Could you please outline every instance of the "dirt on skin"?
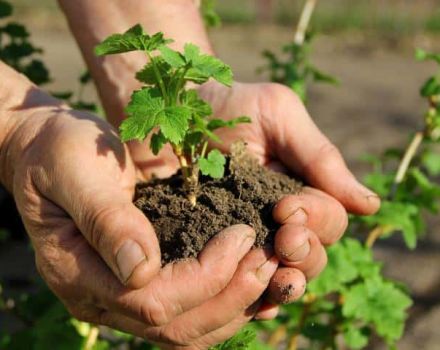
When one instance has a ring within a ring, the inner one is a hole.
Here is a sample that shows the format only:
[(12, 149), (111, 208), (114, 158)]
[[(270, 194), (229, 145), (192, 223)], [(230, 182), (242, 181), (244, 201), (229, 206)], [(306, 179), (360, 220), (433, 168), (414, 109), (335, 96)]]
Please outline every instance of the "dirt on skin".
[(273, 242), (273, 236), (279, 226), (272, 218), (272, 210), (277, 201), (287, 194), (297, 194), (301, 190), (302, 184), (286, 175), (274, 172), (259, 165), (257, 161), (246, 153), (243, 147), (234, 147), (226, 165), (225, 177), (218, 179), (201, 176), (200, 187), (196, 206), (192, 207), (185, 195), (182, 184), (183, 179), (180, 173), (166, 179), (155, 179), (148, 183), (138, 184), (136, 192), (135, 205), (142, 210), (152, 223), (159, 238), (163, 264), (191, 257), (196, 257), (210, 238), (229, 226), (236, 224), (248, 224), (255, 229), (257, 236), (255, 246), (260, 247)]

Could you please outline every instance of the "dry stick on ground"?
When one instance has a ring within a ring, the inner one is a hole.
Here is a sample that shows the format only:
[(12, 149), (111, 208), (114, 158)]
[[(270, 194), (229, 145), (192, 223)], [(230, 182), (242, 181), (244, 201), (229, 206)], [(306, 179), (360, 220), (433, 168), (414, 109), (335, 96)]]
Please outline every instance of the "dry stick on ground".
[(98, 338), (100, 332), (98, 327), (94, 326), (92, 326), (89, 331), (84, 347), (84, 350), (91, 350), (95, 345)]

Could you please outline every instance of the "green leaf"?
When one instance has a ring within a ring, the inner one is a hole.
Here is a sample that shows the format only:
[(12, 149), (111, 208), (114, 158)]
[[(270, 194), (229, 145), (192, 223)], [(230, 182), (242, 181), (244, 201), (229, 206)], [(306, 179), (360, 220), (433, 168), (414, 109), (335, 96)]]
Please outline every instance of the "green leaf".
[(351, 317), (372, 324), (375, 328), (376, 332), (386, 340), (390, 344), (396, 341), (402, 336), (405, 320), (407, 316), (407, 310), (412, 304), (411, 299), (403, 292), (392, 283), (378, 278), (367, 279), (364, 283), (356, 284), (344, 294), (344, 303), (342, 311), (345, 317)]
[(370, 250), (364, 246), (357, 240), (350, 238), (346, 238), (327, 249), (328, 261), (327, 267), (319, 277), (309, 283), (308, 290), (313, 293), (319, 296), (323, 296), (329, 293), (336, 292), (342, 292), (348, 283), (353, 281), (360, 277), (369, 277), (378, 275), (380, 271), (380, 264), (374, 261)]
[(23, 69), (23, 74), (27, 76), (32, 82), (39, 86), (50, 82), (50, 78), (48, 69), (46, 67), (42, 61), (33, 59), (29, 64), (27, 64)]
[(344, 329), (343, 335), (346, 345), (351, 349), (362, 349), (368, 345), (370, 333), (369, 329), (365, 327), (361, 328), (357, 328), (350, 322), (346, 329)]
[(188, 128), (188, 120), (191, 115), (189, 110), (183, 106), (176, 106), (166, 107), (163, 99), (159, 90), (154, 88), (144, 88), (133, 93), (131, 100), (125, 111), (129, 117), (122, 123), (120, 128), (122, 141), (127, 141), (136, 139), (141, 141), (145, 139), (155, 126), (159, 126), (163, 136), (171, 142), (176, 144), (182, 141)]
[(184, 56), (187, 63), (190, 64), (190, 68), (185, 79), (198, 83), (202, 81), (207, 81), (210, 77), (227, 86), (232, 86), (233, 78), (231, 68), (220, 60), (212, 56), (200, 53), (200, 49), (196, 46), (192, 44), (186, 44), (184, 48)]
[(199, 97), (197, 91), (192, 89), (193, 90), (188, 90), (183, 92), (181, 96), (181, 103), (185, 106), (190, 109), (192, 113), (196, 114), (201, 117), (211, 116), (212, 112), (212, 109), (210, 105)]
[(81, 85), (85, 85), (91, 82), (92, 78), (90, 73), (87, 69), (85, 72), (83, 72), (79, 78), (79, 81)]
[(9, 16), (12, 15), (13, 11), (13, 9), (11, 5), (8, 2), (0, 0), (0, 18), (4, 18)]
[(416, 49), (415, 58), (420, 61), (432, 60), (440, 64), (440, 54), (438, 54), (430, 53), (424, 50), (420, 49)]
[(26, 28), (22, 25), (17, 23), (8, 23), (7, 25), (2, 28), (0, 28), (0, 32), (1, 32), (5, 33), (14, 38), (17, 38), (24, 39), (29, 37), (29, 33)]
[(386, 197), (391, 189), (392, 184), (394, 180), (394, 176), (391, 174), (386, 174), (379, 171), (368, 174), (364, 177), (364, 181), (367, 186), (377, 193), (380, 197)]
[(309, 69), (312, 75), (314, 81), (319, 82), (335, 85), (338, 85), (339, 83), (338, 79), (317, 69), (313, 67), (310, 67)]
[(212, 28), (217, 27), (221, 25), (221, 20), (220, 16), (216, 13), (215, 8), (216, 4), (216, 0), (202, 0), (201, 5), (201, 11), (205, 24), (208, 28)]
[(208, 154), (207, 158), (203, 158), (199, 160), (198, 164), (203, 175), (209, 176), (213, 178), (219, 178), (223, 177), (224, 173), (224, 167), (226, 163), (226, 159), (222, 153), (219, 150), (215, 149)]
[(172, 42), (169, 40), (164, 38), (163, 33), (160, 32), (150, 36), (145, 33), (141, 25), (138, 24), (122, 34), (115, 34), (107, 38), (100, 44), (96, 46), (95, 51), (96, 55), (100, 56), (116, 54), (140, 50), (150, 52), (155, 50), (162, 46)]
[(153, 134), (152, 139), (151, 137), (150, 147), (154, 155), (157, 155), (163, 147), (166, 144), (167, 140), (164, 135), (160, 132), (158, 133)]
[(209, 350), (248, 350), (246, 349), (252, 350), (250, 346), (251, 346), (252, 342), (256, 339), (256, 332), (246, 329), (239, 332), (233, 337), (221, 344), (214, 346)]
[(159, 84), (154, 68), (153, 61), (163, 80), (166, 85), (169, 80), (169, 74), (171, 67), (162, 57), (158, 56), (159, 57), (153, 57), (151, 62), (147, 63), (141, 71), (137, 72), (136, 76), (137, 80), (144, 83), (148, 85), (157, 85)]
[(160, 113), (165, 109), (164, 101), (159, 91), (155, 89), (144, 88), (144, 89), (136, 91), (132, 95), (131, 100), (126, 109), (126, 113), (130, 116), (120, 125), (121, 138), (123, 142), (131, 140), (135, 140), (143, 141), (151, 131), (155, 127), (159, 125)]
[(420, 91), (420, 94), (424, 97), (428, 97), (438, 95), (440, 94), (440, 83), (437, 77), (431, 77), (425, 82)]
[(431, 176), (436, 176), (440, 175), (440, 154), (429, 151), (424, 153), (421, 160), (423, 165)]
[(415, 220), (419, 213), (419, 210), (417, 206), (411, 203), (399, 202), (383, 201), (379, 212), (373, 216), (362, 218), (362, 220), (371, 226), (379, 225), (385, 227), (385, 234), (394, 231), (402, 231), (405, 242), (410, 249), (415, 249), (417, 238), (417, 226)]
[(163, 46), (159, 48), (159, 49), (165, 62), (167, 62), (171, 67), (175, 68), (179, 68), (184, 67), (186, 63), (184, 58), (182, 54), (166, 46)]
[(232, 128), (236, 127), (238, 124), (243, 123), (250, 123), (252, 122), (251, 118), (250, 118), (246, 116), (242, 116), (230, 120), (214, 119), (210, 121), (209, 122), (207, 128), (212, 131), (221, 128), (225, 127)]
[(189, 126), (188, 121), (191, 115), (190, 111), (186, 108), (182, 106), (177, 106), (173, 107), (168, 107), (164, 109), (164, 113), (160, 117), (159, 123), (161, 131), (165, 137), (173, 143), (176, 144), (180, 143), (184, 138)]

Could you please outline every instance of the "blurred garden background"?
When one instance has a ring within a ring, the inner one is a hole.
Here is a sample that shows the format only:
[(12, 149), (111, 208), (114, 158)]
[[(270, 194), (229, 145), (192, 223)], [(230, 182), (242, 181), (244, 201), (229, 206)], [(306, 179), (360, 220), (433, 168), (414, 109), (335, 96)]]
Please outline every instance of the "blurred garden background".
[[(440, 53), (440, 4), (438, 0), (321, 0), (318, 5), (310, 27), (318, 33), (313, 44), (312, 61), (322, 70), (338, 78), (340, 86), (311, 85), (309, 112), (318, 125), (341, 150), (354, 172), (361, 178), (370, 168), (360, 159), (363, 154), (378, 154), (389, 147), (402, 147), (408, 140), (409, 133), (418, 129), (423, 123), (422, 116), (427, 104), (418, 94), (420, 86), (434, 70), (434, 64), (416, 62), (413, 51), (418, 47)], [(303, 2), (296, 0), (240, 0), (219, 0), (217, 10), (223, 22), (222, 26), (210, 30), (210, 37), (219, 56), (232, 66), (237, 80), (249, 82), (267, 80), (267, 75), (257, 73), (257, 69), (265, 63), (262, 52), (267, 49), (278, 53), (283, 44), (292, 40)], [(399, 349), (406, 350), (420, 349), (439, 350), (440, 334), (438, 327), (440, 319), (440, 219), (431, 217), (426, 234), (415, 251), (408, 251), (399, 235), (385, 242), (379, 242), (375, 251), (376, 258), (385, 262), (386, 275), (408, 284), (415, 301), (405, 335), (399, 344)], [(62, 91), (77, 86), (77, 79), (86, 67), (55, 0), (12, 0), (16, 10), (14, 19), (26, 24), (36, 45), (44, 49), (44, 60), (50, 69), (54, 82), (44, 87), (50, 91)], [(4, 193), (0, 191), (0, 233), (7, 229), (11, 237), (0, 246), (0, 279), (5, 290), (13, 296), (33, 288), (32, 279), (35, 273), (32, 254), (11, 203)], [(0, 313), (0, 328), (11, 329), (21, 326), (10, 316)], [(86, 96), (95, 102), (96, 92), (90, 86)], [(372, 350), (381, 348), (373, 345)]]

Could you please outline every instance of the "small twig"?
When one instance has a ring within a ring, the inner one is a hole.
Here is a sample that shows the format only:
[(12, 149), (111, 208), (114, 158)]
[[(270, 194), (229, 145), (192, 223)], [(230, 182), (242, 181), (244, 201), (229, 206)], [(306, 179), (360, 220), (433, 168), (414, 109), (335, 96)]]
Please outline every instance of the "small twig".
[(84, 350), (91, 350), (94, 346), (95, 345), (99, 335), (99, 328), (95, 326), (92, 326), (86, 339), (85, 345), (84, 346)]
[(267, 345), (270, 347), (275, 349), (278, 348), (279, 344), (284, 341), (287, 335), (287, 327), (284, 325), (282, 325), (276, 329), (271, 335), (268, 340)]
[(304, 297), (304, 304), (298, 325), (297, 330), (292, 336), (290, 339), (289, 344), (288, 350), (297, 350), (298, 346), (298, 340), (302, 330), (305, 324), (305, 322), (310, 311), (312, 305), (316, 299), (315, 295), (311, 294), (306, 294)]
[(424, 132), (420, 131), (415, 134), (402, 159), (398, 168), (394, 181), (395, 184), (400, 184), (403, 180), (405, 176), (411, 162), (416, 154), (418, 149), (422, 142), (424, 137)]
[(301, 15), (295, 35), (294, 41), (295, 43), (296, 44), (301, 46), (304, 42), (307, 30), (308, 27), (314, 10), (316, 6), (317, 0), (306, 0), (306, 2), (302, 11)]

